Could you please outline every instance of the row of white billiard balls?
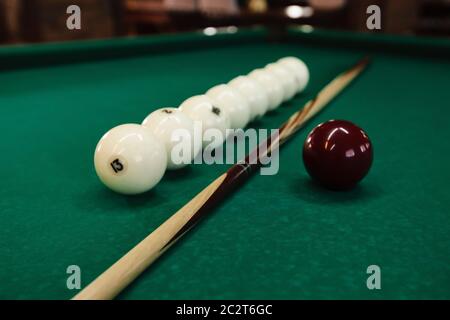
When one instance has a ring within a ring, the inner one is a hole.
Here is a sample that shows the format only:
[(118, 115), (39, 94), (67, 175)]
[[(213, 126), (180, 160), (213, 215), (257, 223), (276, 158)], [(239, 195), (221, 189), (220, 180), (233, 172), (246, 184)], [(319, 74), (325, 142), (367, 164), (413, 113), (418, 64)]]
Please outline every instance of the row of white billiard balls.
[[(96, 148), (94, 159), (96, 172), (102, 182), (111, 189), (117, 192), (125, 194), (137, 194), (150, 190), (159, 182), (167, 169), (171, 170), (180, 168), (185, 165), (176, 164), (172, 161), (171, 152), (174, 145), (171, 138), (173, 130), (182, 128), (190, 132), (192, 140), (194, 137), (194, 121), (201, 121), (203, 131), (212, 128), (219, 129), (224, 137), (226, 129), (233, 129), (244, 128), (249, 122), (262, 116), (268, 111), (274, 110), (283, 102), (290, 99), (297, 93), (303, 91), (309, 80), (309, 72), (307, 66), (299, 59), (295, 57), (285, 57), (275, 63), (271, 63), (262, 69), (257, 69), (245, 76), (238, 76), (226, 84), (220, 84), (210, 89), (203, 95), (194, 96), (186, 100), (178, 108), (164, 108), (154, 111), (143, 121), (142, 125), (134, 124), (128, 124), (120, 125), (108, 131), (101, 139)], [(201, 151), (202, 143), (191, 142), (192, 150), (189, 161), (193, 159)], [(215, 141), (214, 147), (221, 145), (224, 141)], [(203, 142), (203, 147), (211, 142)]]

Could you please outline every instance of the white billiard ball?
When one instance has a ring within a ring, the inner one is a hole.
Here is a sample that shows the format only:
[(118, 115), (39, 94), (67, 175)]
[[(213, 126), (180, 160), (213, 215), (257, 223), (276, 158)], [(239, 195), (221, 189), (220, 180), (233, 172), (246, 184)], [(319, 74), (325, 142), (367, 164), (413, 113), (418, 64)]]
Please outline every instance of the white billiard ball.
[(165, 173), (167, 162), (167, 156), (163, 143), (159, 141), (148, 128), (137, 124), (124, 124), (113, 128), (106, 133), (100, 140), (97, 145), (94, 156), (94, 163), (96, 172), (102, 182), (111, 189), (117, 192), (125, 194), (137, 194), (145, 192), (153, 188), (161, 179)]
[(297, 86), (297, 92), (302, 92), (305, 88), (309, 82), (310, 74), (307, 66), (303, 61), (298, 58), (294, 57), (285, 57), (280, 59), (277, 63), (281, 64), (287, 67), (293, 73), (296, 78)]
[(143, 122), (142, 125), (149, 128), (159, 141), (163, 142), (167, 152), (167, 169), (171, 170), (181, 168), (192, 162), (192, 161), (201, 150), (202, 143), (200, 138), (195, 140), (196, 136), (194, 130), (194, 123), (191, 118), (176, 108), (161, 108), (148, 115)]
[(255, 80), (263, 86), (266, 92), (269, 99), (269, 106), (268, 110), (273, 110), (277, 108), (282, 102), (284, 97), (284, 93), (283, 88), (277, 77), (271, 72), (267, 70), (259, 69), (255, 69), (247, 76)]
[(207, 91), (206, 95), (213, 100), (216, 105), (224, 110), (228, 113), (230, 120), (230, 127), (233, 129), (239, 129), (245, 128), (250, 120), (251, 111), (249, 105), (247, 101), (238, 90), (228, 85), (224, 84), (219, 85), (215, 86)]
[(247, 100), (249, 104), (251, 112), (250, 120), (253, 120), (263, 116), (268, 109), (269, 105), (269, 100), (264, 88), (259, 83), (252, 79), (246, 76), (238, 76), (230, 81), (228, 84), (232, 87), (238, 90)]
[(279, 64), (271, 63), (265, 67), (265, 70), (267, 70), (271, 72), (277, 76), (279, 80), (283, 87), (284, 95), (283, 101), (286, 101), (292, 98), (295, 94), (297, 89), (297, 85), (295, 79), (295, 78), (287, 68)]
[[(209, 145), (210, 147), (215, 148), (223, 144), (226, 138), (226, 130), (230, 128), (230, 119), (227, 112), (214, 103), (214, 101), (205, 95), (199, 95), (188, 98), (178, 107), (182, 112), (189, 116), (192, 120), (201, 122), (202, 128), (202, 142), (204, 148)], [(222, 137), (220, 140), (218, 136), (210, 142), (209, 134), (215, 134), (210, 131), (206, 136), (205, 133), (210, 129), (214, 129), (218, 130)]]

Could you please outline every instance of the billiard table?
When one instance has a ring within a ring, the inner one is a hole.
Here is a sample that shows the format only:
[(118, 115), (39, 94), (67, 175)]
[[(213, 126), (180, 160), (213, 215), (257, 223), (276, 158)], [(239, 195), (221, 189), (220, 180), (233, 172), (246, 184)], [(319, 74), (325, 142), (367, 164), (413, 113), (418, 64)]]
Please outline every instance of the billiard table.
[[(166, 253), (117, 298), (124, 299), (450, 299), (450, 124), (450, 40), (313, 30), (309, 27), (295, 27), (278, 34), (262, 28), (231, 30), (209, 35), (197, 33), (54, 44), (2, 47), (0, 51), (1, 186), (0, 191), (0, 299), (69, 299), (80, 291), (67, 289), (68, 267), (75, 264), (81, 271), (81, 287), (88, 284), (230, 166), (226, 165), (192, 165), (181, 171), (167, 172), (162, 181), (150, 192), (135, 196), (125, 196), (111, 192), (100, 183), (93, 168), (93, 153), (99, 139), (108, 129), (123, 123), (140, 123), (152, 110), (167, 106), (177, 106), (185, 99), (284, 56), (292, 55), (302, 58), (310, 68), (311, 80), (306, 90), (250, 126), (256, 128), (276, 128), (338, 74), (367, 54), (373, 61), (363, 74), (280, 150), (280, 166), (278, 174), (271, 176), (255, 175)], [(329, 119), (347, 119), (364, 128), (373, 142), (374, 163), (367, 177), (354, 189), (344, 192), (327, 191), (310, 180), (302, 163), (302, 145), (309, 131), (318, 124)], [(378, 265), (381, 271), (381, 289), (369, 290), (366, 282), (370, 265)]]

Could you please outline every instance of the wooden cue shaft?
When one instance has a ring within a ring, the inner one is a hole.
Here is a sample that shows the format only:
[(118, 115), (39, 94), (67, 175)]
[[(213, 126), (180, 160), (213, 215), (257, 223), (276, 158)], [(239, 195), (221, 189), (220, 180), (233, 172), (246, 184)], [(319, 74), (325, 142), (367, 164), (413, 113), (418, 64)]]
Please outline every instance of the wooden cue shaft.
[[(252, 172), (260, 166), (260, 150), (262, 143), (258, 148), (248, 155), (243, 162), (233, 165), (228, 171), (217, 178), (155, 230), (74, 297), (73, 300), (112, 299), (126, 287), (171, 246), (190, 229), (215, 206), (232, 191), (236, 190), (239, 185), (248, 179)], [(305, 104), (303, 108), (291, 116), (279, 129), (279, 135), (270, 137), (265, 144), (264, 155), (288, 140), (294, 133), (323, 108), (331, 100), (336, 96), (365, 68), (369, 61), (366, 57), (348, 70), (337, 77), (321, 90), (315, 98)], [(250, 161), (252, 155), (256, 157), (256, 162)]]

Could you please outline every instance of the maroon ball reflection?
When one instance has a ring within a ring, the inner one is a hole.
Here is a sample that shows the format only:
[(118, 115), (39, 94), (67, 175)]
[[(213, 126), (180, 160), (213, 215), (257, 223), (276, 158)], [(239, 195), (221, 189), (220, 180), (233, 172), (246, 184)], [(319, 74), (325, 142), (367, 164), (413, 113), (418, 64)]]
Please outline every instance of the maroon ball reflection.
[(304, 144), (303, 151), (303, 159), (305, 167), (310, 176), (325, 187), (335, 190), (343, 190), (351, 188), (366, 176), (371, 166), (373, 158), (373, 153), (371, 141), (365, 132), (360, 128), (349, 121), (341, 120), (331, 120), (319, 125), (310, 132)]

